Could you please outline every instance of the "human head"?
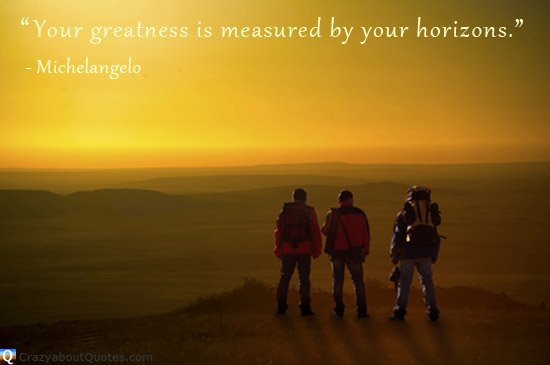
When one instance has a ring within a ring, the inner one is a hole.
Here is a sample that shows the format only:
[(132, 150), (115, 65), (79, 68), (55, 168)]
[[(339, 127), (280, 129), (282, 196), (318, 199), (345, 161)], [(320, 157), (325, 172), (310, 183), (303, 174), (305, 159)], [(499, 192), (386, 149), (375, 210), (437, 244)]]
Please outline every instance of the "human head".
[(353, 201), (353, 195), (351, 191), (347, 190), (344, 190), (340, 192), (338, 196), (339, 202), (342, 203), (348, 201), (354, 202)]
[(293, 201), (298, 202), (305, 202), (307, 199), (307, 194), (305, 190), (300, 188), (295, 190), (294, 190), (292, 194)]

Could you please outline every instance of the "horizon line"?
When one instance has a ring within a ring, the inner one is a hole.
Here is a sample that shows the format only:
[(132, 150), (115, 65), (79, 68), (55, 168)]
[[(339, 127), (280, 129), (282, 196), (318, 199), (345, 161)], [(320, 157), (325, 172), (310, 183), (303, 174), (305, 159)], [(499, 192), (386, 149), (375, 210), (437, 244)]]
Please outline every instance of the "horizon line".
[(353, 162), (333, 161), (282, 163), (271, 163), (243, 165), (224, 165), (202, 166), (161, 166), (125, 167), (99, 167), (95, 168), (91, 167), (0, 167), (0, 171), (94, 171), (136, 170), (155, 170), (178, 169), (196, 170), (205, 169), (228, 169), (247, 168), (297, 166), (334, 165), (357, 166), (393, 166), (397, 167), (402, 166), (476, 166), (499, 165), (517, 165), (540, 164), (545, 164), (550, 163), (550, 160), (541, 160), (537, 161), (512, 161), (504, 162), (500, 161), (490, 162), (459, 162), (437, 163), (395, 163), (391, 162), (369, 163), (359, 163)]

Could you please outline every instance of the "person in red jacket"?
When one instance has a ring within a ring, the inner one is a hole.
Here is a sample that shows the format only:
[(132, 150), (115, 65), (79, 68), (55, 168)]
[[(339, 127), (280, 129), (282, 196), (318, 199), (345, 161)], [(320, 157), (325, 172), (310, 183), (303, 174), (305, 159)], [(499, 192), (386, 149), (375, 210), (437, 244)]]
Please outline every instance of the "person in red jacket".
[(311, 257), (316, 258), (320, 256), (322, 243), (318, 221), (314, 208), (306, 204), (307, 194), (304, 189), (295, 189), (292, 195), (294, 201), (285, 203), (277, 219), (275, 231), (275, 244), (274, 253), (281, 261), (280, 277), (277, 292), (277, 313), (283, 315), (288, 308), (287, 295), (290, 281), (296, 267), (298, 267), (300, 300), (299, 306), (303, 317), (316, 314), (311, 310), (310, 284)]
[(354, 286), (357, 311), (357, 317), (362, 318), (368, 318), (365, 286), (363, 278), (363, 263), (370, 250), (370, 231), (367, 216), (360, 208), (353, 206), (353, 195), (348, 189), (339, 193), (340, 208), (331, 208), (322, 229), (323, 234), (327, 236), (327, 242), (325, 246), (325, 252), (329, 254), (331, 261), (333, 277), (333, 294), (335, 305), (333, 316), (338, 318), (343, 316), (345, 307), (343, 300), (344, 271), (346, 266), (350, 272)]

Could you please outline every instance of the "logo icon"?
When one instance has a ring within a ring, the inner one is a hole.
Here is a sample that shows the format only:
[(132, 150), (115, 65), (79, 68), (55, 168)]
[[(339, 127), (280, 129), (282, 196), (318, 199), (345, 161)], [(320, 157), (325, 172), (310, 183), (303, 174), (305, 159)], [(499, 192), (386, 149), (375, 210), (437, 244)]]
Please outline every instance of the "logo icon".
[(16, 357), (16, 349), (0, 349), (0, 352), (1, 360), (6, 363), (10, 365), (12, 365), (15, 363)]

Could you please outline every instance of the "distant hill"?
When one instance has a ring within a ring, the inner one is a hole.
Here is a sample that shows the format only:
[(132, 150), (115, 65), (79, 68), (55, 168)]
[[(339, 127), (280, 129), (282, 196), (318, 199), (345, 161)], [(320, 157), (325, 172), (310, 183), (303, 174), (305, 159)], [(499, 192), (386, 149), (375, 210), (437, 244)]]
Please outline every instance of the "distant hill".
[[(360, 206), (369, 206), (373, 204), (384, 203), (389, 203), (388, 208), (394, 209), (400, 206), (407, 189), (408, 185), (392, 182), (382, 182), (378, 183), (366, 183), (354, 185), (330, 186), (313, 184), (309, 185), (300, 185), (308, 192), (308, 204), (313, 205), (324, 213), (330, 207), (338, 204), (337, 197), (338, 193), (343, 189), (349, 189), (354, 193), (355, 203)], [(259, 206), (270, 207), (271, 210), (280, 208), (282, 203), (291, 199), (291, 192), (298, 186), (281, 186), (258, 189), (212, 193), (191, 194), (190, 196), (209, 201), (221, 201), (233, 204), (239, 204), (247, 206)]]
[[(0, 337), (5, 348), (16, 348), (19, 352), (48, 354), (88, 352), (99, 354), (151, 355), (153, 364), (365, 364), (499, 364), (547, 364), (550, 357), (550, 316), (547, 310), (539, 309), (512, 301), (504, 294), (494, 294), (483, 290), (467, 288), (438, 288), (442, 317), (438, 323), (427, 322), (423, 311), (418, 290), (414, 291), (410, 310), (405, 322), (393, 322), (387, 319), (391, 311), (394, 294), (392, 289), (373, 282), (366, 283), (371, 319), (356, 320), (353, 311), (353, 299), (350, 294), (344, 298), (349, 307), (343, 319), (334, 319), (329, 316), (332, 306), (331, 294), (324, 292), (313, 292), (312, 303), (317, 316), (304, 318), (298, 315), (296, 290), (291, 290), (289, 299), (291, 306), (286, 316), (275, 316), (274, 308), (275, 289), (253, 280), (249, 280), (235, 290), (198, 299), (188, 307), (167, 314), (119, 319), (65, 321), (49, 324), (38, 324), (0, 328)], [(141, 363), (147, 363), (144, 357)]]
[(7, 219), (39, 218), (42, 217), (55, 216), (67, 213), (73, 209), (72, 205), (64, 196), (46, 191), (32, 190), (0, 190), (0, 218)]
[(183, 210), (195, 209), (202, 206), (202, 203), (196, 199), (186, 196), (170, 195), (156, 191), (132, 189), (102, 189), (94, 191), (83, 191), (72, 193), (66, 196), (66, 199), (90, 210), (97, 212), (109, 214), (127, 214), (131, 215), (168, 214), (181, 212)]
[[(63, 215), (88, 214), (115, 215), (166, 215), (181, 214), (185, 212), (207, 211), (222, 213), (233, 206), (238, 211), (249, 206), (261, 206), (263, 211), (272, 215), (284, 201), (290, 200), (292, 190), (297, 186), (283, 186), (277, 187), (216, 193), (201, 193), (182, 195), (168, 194), (150, 190), (134, 189), (103, 189), (91, 191), (80, 191), (64, 195), (57, 194), (46, 191), (16, 190), (0, 190), (0, 204), (3, 208), (0, 212), (0, 219), (18, 219), (51, 217)], [(352, 188), (357, 195), (359, 201), (367, 199), (372, 201), (380, 200), (401, 201), (407, 187), (403, 184), (385, 182), (343, 186), (299, 185), (306, 188), (310, 197), (310, 203), (321, 204), (323, 208), (335, 204), (338, 191), (343, 187)]]
[[(198, 168), (167, 168), (75, 170), (44, 170), (0, 169), (0, 189), (36, 189), (52, 191), (58, 193), (66, 193), (82, 190), (94, 190), (107, 187), (118, 188), (138, 188), (164, 191), (162, 186), (166, 186), (166, 192), (185, 192), (179, 186), (191, 189), (187, 192), (205, 191), (206, 187), (212, 191), (249, 189), (265, 187), (261, 179), (273, 178), (271, 186), (302, 184), (315, 184), (328, 185), (351, 184), (351, 179), (358, 179), (364, 182), (393, 181), (409, 184), (416, 183), (454, 187), (470, 182), (475, 182), (472, 187), (481, 186), (489, 189), (495, 181), (512, 183), (516, 182), (532, 184), (537, 182), (548, 183), (550, 179), (550, 161), (530, 163), (422, 165), (320, 163)], [(214, 178), (200, 181), (200, 177), (213, 177), (228, 176), (229, 180), (216, 182)], [(240, 180), (232, 177), (243, 176), (243, 186), (236, 189), (231, 182)], [(246, 181), (245, 176), (250, 176), (252, 180), (258, 179), (256, 185)], [(205, 182), (204, 186), (195, 186), (191, 182)], [(316, 177), (327, 177), (329, 183)], [(341, 178), (341, 184), (335, 177)]]
[[(276, 277), (278, 268), (272, 253), (274, 223), (284, 201), (289, 200), (293, 186), (275, 186), (251, 190), (197, 193), (182, 195), (135, 189), (106, 189), (82, 191), (63, 195), (42, 191), (0, 191), (0, 238), (5, 256), (11, 258), (0, 266), (0, 274), (4, 279), (0, 289), (4, 299), (1, 307), (8, 323), (69, 318), (85, 318), (122, 315), (131, 307), (131, 314), (160, 312), (205, 292), (224, 290), (237, 284), (244, 275), (269, 280)], [(479, 188), (477, 179), (466, 184), (432, 185), (434, 199), (440, 204), (444, 220), (440, 232), (446, 236), (436, 274), (437, 282), (444, 285), (474, 285), (508, 293), (514, 298), (531, 303), (550, 302), (547, 258), (550, 251), (547, 242), (546, 222), (550, 207), (550, 192), (542, 180), (526, 180), (516, 184), (511, 179), (494, 179), (487, 187)], [(314, 205), (321, 223), (329, 207), (336, 206), (338, 190), (348, 187), (355, 193), (355, 203), (368, 214), (373, 240), (367, 268), (369, 278), (386, 279), (388, 272), (388, 249), (394, 216), (402, 206), (407, 183), (387, 181), (345, 186), (304, 185), (309, 194), (309, 204)], [(330, 265), (324, 256), (315, 262), (314, 282), (322, 288), (330, 288)], [(87, 278), (84, 286), (75, 277)]]
[(100, 189), (102, 190), (77, 192), (66, 195), (62, 195), (44, 191), (10, 190), (0, 190), (0, 219), (27, 219), (52, 217), (66, 215), (98, 214), (107, 215), (126, 215), (130, 216), (141, 215), (172, 214), (199, 208), (206, 208), (204, 204), (196, 199), (184, 196), (170, 195), (154, 191), (130, 189)]
[(361, 184), (365, 180), (348, 177), (313, 175), (214, 175), (210, 176), (186, 176), (162, 178), (151, 179), (139, 181), (132, 181), (120, 184), (120, 187), (156, 190), (168, 193), (180, 193), (178, 194), (201, 192), (218, 192), (237, 191), (261, 189), (275, 187), (311, 185), (340, 186), (345, 186)]

